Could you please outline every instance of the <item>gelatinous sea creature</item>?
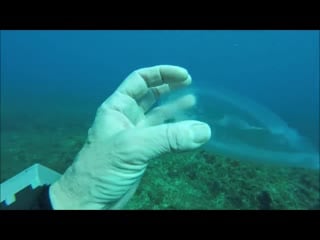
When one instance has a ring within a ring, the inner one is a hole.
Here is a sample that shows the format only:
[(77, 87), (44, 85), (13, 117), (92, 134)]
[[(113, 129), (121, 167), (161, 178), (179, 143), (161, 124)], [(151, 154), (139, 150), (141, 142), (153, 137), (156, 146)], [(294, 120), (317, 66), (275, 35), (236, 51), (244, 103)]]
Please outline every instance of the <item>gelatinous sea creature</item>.
[(196, 96), (197, 102), (196, 107), (186, 114), (184, 118), (190, 118), (206, 122), (210, 125), (212, 132), (211, 140), (204, 146), (206, 150), (239, 160), (245, 160), (270, 164), (286, 165), (287, 166), (319, 169), (319, 153), (306, 137), (302, 136), (294, 129), (288, 126), (288, 124), (272, 111), (250, 99), (238, 95), (229, 91), (218, 89), (207, 90), (197, 89), (193, 89), (192, 93)]

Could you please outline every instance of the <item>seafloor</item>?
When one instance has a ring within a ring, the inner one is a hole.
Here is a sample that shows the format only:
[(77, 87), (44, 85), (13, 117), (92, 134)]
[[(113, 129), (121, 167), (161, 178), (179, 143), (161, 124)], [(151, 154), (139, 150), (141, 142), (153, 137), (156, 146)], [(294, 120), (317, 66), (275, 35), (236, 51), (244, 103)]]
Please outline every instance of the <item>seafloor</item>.
[[(319, 171), (271, 166), (257, 165), (252, 163), (228, 159), (222, 156), (212, 155), (200, 149), (196, 151), (182, 153), (170, 154), (151, 161), (136, 193), (125, 209), (217, 209), (320, 209), (319, 184)], [(1, 131), (1, 182), (16, 174), (25, 168), (35, 163), (39, 163), (56, 170), (61, 173), (71, 164), (75, 155), (82, 145), (86, 136), (86, 130), (81, 126), (70, 125), (65, 128), (51, 128), (33, 125), (22, 130), (13, 128), (8, 131)]]

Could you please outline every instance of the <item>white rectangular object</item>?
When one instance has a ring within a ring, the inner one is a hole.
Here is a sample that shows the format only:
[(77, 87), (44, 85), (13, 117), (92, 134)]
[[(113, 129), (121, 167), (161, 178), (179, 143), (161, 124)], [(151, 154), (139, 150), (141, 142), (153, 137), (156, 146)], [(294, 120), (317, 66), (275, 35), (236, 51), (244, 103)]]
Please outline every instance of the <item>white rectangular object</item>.
[(0, 203), (4, 201), (6, 205), (10, 205), (16, 201), (15, 195), (22, 190), (31, 185), (33, 190), (39, 186), (47, 184), (47, 185), (51, 184), (60, 178), (61, 174), (40, 164), (35, 164), (30, 167), (22, 171), (13, 177), (7, 180), (0, 184)]

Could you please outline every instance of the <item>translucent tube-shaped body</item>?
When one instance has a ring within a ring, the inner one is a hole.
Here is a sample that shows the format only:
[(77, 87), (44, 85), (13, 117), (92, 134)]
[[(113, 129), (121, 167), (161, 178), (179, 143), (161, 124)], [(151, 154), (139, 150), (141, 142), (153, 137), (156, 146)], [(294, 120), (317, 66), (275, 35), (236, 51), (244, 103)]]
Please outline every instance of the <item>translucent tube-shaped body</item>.
[[(221, 88), (216, 88), (211, 90), (195, 89), (191, 90), (187, 93), (193, 92), (197, 99), (196, 107), (191, 111), (185, 114), (184, 118), (190, 118), (206, 122), (210, 125), (212, 132), (212, 139), (204, 146), (207, 151), (224, 155), (235, 159), (252, 161), (256, 162), (306, 168), (319, 169), (319, 153), (305, 137), (301, 135), (294, 129), (289, 127), (286, 122), (273, 112), (265, 107), (251, 100)], [(178, 120), (184, 120), (180, 115)]]

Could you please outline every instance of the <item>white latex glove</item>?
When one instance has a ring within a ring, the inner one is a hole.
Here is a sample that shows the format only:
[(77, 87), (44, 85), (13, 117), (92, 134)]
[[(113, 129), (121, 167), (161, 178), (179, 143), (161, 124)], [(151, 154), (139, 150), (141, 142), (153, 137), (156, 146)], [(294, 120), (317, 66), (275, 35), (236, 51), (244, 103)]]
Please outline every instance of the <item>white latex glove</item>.
[(193, 120), (164, 124), (166, 120), (171, 119), (179, 111), (192, 107), (195, 103), (195, 98), (192, 94), (184, 96), (172, 103), (154, 108), (152, 106), (160, 96), (174, 89), (186, 86), (191, 83), (191, 78), (186, 69), (177, 66), (161, 65), (148, 68), (143, 68), (132, 72), (110, 97), (104, 101), (97, 111), (94, 122), (88, 133), (87, 141), (76, 157), (75, 161), (66, 171), (58, 181), (51, 185), (49, 193), (53, 209), (121, 209), (129, 200), (137, 188), (149, 161), (165, 153), (172, 152), (190, 150), (197, 148), (208, 141), (212, 135), (208, 124)]

